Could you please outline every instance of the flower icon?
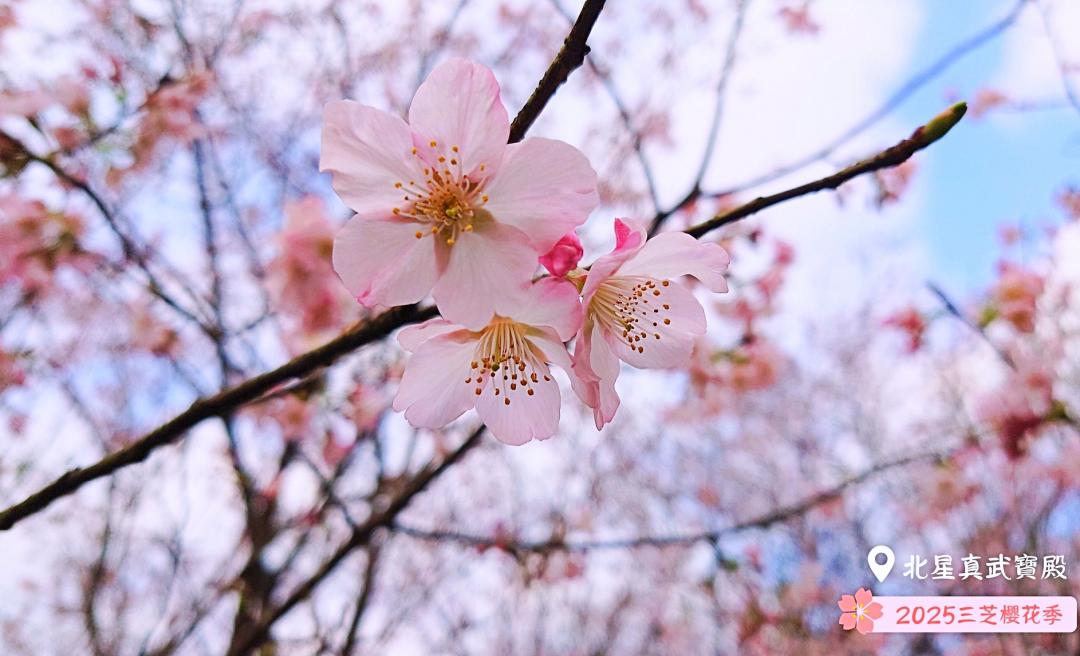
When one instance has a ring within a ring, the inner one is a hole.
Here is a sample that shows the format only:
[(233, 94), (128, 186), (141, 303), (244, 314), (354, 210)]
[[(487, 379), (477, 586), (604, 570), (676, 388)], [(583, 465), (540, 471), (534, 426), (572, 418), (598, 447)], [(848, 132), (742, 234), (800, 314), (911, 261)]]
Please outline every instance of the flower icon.
[(869, 590), (861, 588), (853, 595), (845, 595), (837, 602), (842, 613), (839, 619), (839, 624), (846, 630), (856, 629), (860, 634), (867, 634), (873, 631), (873, 620), (882, 618), (882, 604), (873, 601), (873, 595)]

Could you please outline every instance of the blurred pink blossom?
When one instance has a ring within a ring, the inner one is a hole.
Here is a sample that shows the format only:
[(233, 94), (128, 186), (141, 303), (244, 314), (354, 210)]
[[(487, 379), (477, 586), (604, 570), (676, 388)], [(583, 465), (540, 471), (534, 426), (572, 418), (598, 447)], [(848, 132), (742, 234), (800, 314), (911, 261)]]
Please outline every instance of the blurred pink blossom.
[(991, 293), (993, 303), (999, 315), (1021, 332), (1030, 333), (1034, 330), (1037, 300), (1044, 290), (1044, 279), (1041, 275), (1015, 264), (1004, 262), (999, 265), (999, 278)]
[(927, 327), (925, 319), (922, 314), (913, 306), (909, 306), (890, 315), (882, 322), (883, 326), (894, 328), (903, 332), (907, 338), (907, 349), (908, 353), (914, 353), (922, 347), (925, 332)]
[(1016, 368), (1002, 385), (978, 401), (975, 412), (979, 420), (989, 425), (997, 434), (1006, 453), (1013, 459), (1021, 457), (1027, 451), (1028, 441), (1037, 430), (1050, 420), (1050, 414), (1053, 407), (1053, 373), (1044, 362), (1030, 358), (1016, 358)]
[(270, 265), (273, 283), (284, 309), (300, 317), (301, 329), (307, 335), (338, 327), (343, 317), (342, 294), (331, 265), (334, 229), (322, 200), (314, 196), (308, 196), (296, 201), (288, 202), (285, 207), (285, 226), (279, 237), (280, 252)]

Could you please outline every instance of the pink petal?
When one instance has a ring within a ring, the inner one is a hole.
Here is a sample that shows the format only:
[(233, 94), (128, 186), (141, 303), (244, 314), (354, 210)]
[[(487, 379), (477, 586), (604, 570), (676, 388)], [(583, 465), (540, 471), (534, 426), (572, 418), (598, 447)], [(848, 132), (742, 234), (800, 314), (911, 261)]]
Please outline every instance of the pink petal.
[(339, 232), (334, 242), (332, 261), (334, 268), (349, 291), (365, 306), (394, 306), (418, 302), (430, 292), (437, 276), (437, 267), (432, 238), (417, 239), (415, 224), (395, 218), (369, 218), (358, 215), (353, 217)]
[(872, 620), (864, 616), (858, 618), (856, 628), (859, 633), (865, 635), (871, 633), (874, 625)]
[(527, 338), (532, 345), (541, 351), (548, 362), (556, 365), (573, 378), (571, 357), (561, 337), (549, 328), (538, 328), (530, 331)]
[(509, 298), (499, 304), (498, 313), (526, 325), (552, 328), (562, 341), (570, 340), (581, 326), (583, 313), (579, 295), (575, 285), (564, 279), (547, 277), (539, 280), (528, 287), (524, 293)]
[[(494, 175), (500, 166), (509, 133), (509, 118), (501, 101), (499, 86), (492, 72), (482, 65), (461, 59), (448, 59), (435, 68), (417, 90), (409, 111), (409, 124), (417, 134), (416, 147), (432, 166), (439, 155), (460, 160), (463, 172), (474, 179)], [(436, 148), (429, 147), (431, 140), (436, 142)], [(450, 151), (453, 146), (459, 147), (457, 153)]]
[(571, 232), (564, 236), (546, 253), (539, 258), (540, 263), (554, 276), (561, 277), (577, 266), (583, 254), (583, 247), (575, 232)]
[(647, 232), (645, 226), (639, 222), (626, 219), (620, 219), (616, 218), (614, 222), (614, 227), (616, 238), (616, 242), (613, 253), (632, 251), (636, 252), (646, 240), (647, 236)]
[(864, 588), (860, 588), (855, 594), (855, 599), (858, 605), (865, 607), (873, 600), (872, 594), (869, 590)]
[(423, 343), (429, 339), (461, 329), (461, 327), (451, 323), (442, 318), (437, 317), (418, 324), (407, 326), (400, 331), (397, 338), (402, 347), (411, 352), (416, 352)]
[(507, 146), (499, 172), (483, 190), (491, 198), (485, 207), (498, 221), (516, 226), (529, 236), (538, 253), (546, 253), (567, 233), (584, 223), (598, 202), (596, 174), (582, 153), (565, 142), (539, 138), (530, 138), (521, 143)]
[(714, 292), (727, 292), (728, 286), (724, 274), (730, 262), (730, 256), (719, 244), (699, 241), (684, 233), (678, 232), (667, 232), (652, 238), (632, 257), (627, 260), (619, 270), (619, 275), (642, 275), (657, 278), (677, 278), (684, 275), (690, 275), (698, 279), (709, 289)]
[(849, 594), (844, 594), (838, 602), (839, 609), (847, 613), (852, 613), (856, 611), (857, 603), (854, 597)]
[[(425, 428), (439, 428), (454, 420), (474, 405), (478, 397), (475, 393), (477, 387), (483, 388), (487, 381), (484, 377), (474, 377), (471, 365), (476, 349), (476, 338), (464, 329), (426, 340), (408, 362), (392, 407), (397, 411), (404, 411), (406, 420), (414, 426)], [(474, 378), (468, 383), (464, 382), (469, 378)]]
[(883, 607), (881, 603), (877, 602), (872, 602), (864, 608), (864, 614), (874, 620), (881, 618), (883, 613)]
[(588, 303), (597, 287), (609, 277), (619, 271), (625, 261), (638, 252), (645, 242), (645, 227), (637, 223), (621, 219), (616, 219), (614, 225), (616, 240), (615, 246), (610, 254), (599, 257), (591, 266), (582, 291), (583, 302)]
[[(620, 359), (638, 368), (669, 368), (683, 366), (689, 361), (696, 339), (706, 332), (706, 320), (703, 308), (691, 292), (676, 282), (664, 287), (657, 281), (657, 290), (661, 290), (661, 295), (650, 298), (650, 306), (662, 310), (656, 315), (658, 325), (641, 325), (639, 334), (644, 333), (641, 341), (635, 343), (635, 347), (640, 346), (643, 352), (631, 347), (623, 339), (621, 333), (617, 335), (605, 331), (605, 337)], [(664, 319), (670, 319), (670, 324), (664, 323)], [(663, 310), (665, 304), (669, 307)]]
[(497, 309), (506, 306), (515, 307), (520, 302), (519, 298), (529, 287), (532, 275), (536, 269), (536, 255), (521, 232), (509, 226), (490, 223), (475, 232), (460, 232), (451, 250), (446, 270), (435, 286), (434, 294), (439, 310), (446, 319), (474, 330), (480, 330), (490, 322)]
[(341, 100), (328, 103), (324, 110), (320, 171), (330, 171), (334, 189), (347, 206), (360, 214), (379, 213), (389, 214), (394, 206), (402, 204), (402, 193), (394, 187), (397, 182), (407, 183), (411, 180), (424, 180), (418, 159), (411, 155), (413, 144), (411, 131), (402, 119), (380, 110), (351, 101)]
[(578, 394), (584, 403), (594, 409), (594, 421), (598, 430), (612, 420), (620, 404), (620, 399), (614, 386), (620, 372), (620, 365), (617, 357), (601, 334), (598, 326), (593, 324), (583, 329), (576, 342), (574, 357), (574, 370), (578, 376), (582, 390)]
[(494, 395), (494, 385), (488, 387), (477, 400), (476, 405), (478, 414), (495, 437), (506, 444), (521, 445), (533, 439), (547, 439), (557, 431), (560, 416), (561, 400), (558, 384), (551, 378), (545, 381), (543, 376), (550, 374), (546, 366), (538, 369), (539, 381), (530, 387), (536, 392), (531, 396), (520, 393), (512, 395), (510, 405), (505, 404), (506, 394)]
[(852, 630), (856, 625), (856, 619), (853, 613), (848, 612), (844, 612), (839, 619), (839, 624), (846, 630)]
[(587, 406), (595, 409), (599, 404), (599, 376), (592, 367), (591, 358), (592, 344), (594, 337), (594, 322), (590, 320), (585, 322), (574, 341), (574, 350), (572, 358), (572, 369), (576, 375), (573, 389), (581, 401)]

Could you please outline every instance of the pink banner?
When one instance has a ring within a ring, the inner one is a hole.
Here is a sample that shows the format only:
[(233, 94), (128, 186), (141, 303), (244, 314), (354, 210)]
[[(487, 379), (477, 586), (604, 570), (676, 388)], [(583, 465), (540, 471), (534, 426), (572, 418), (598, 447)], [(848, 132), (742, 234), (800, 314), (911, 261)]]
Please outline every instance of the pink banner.
[(1075, 597), (1058, 596), (874, 596), (873, 601), (881, 604), (881, 617), (873, 620), (872, 633), (1070, 633), (1077, 629), (1077, 601)]

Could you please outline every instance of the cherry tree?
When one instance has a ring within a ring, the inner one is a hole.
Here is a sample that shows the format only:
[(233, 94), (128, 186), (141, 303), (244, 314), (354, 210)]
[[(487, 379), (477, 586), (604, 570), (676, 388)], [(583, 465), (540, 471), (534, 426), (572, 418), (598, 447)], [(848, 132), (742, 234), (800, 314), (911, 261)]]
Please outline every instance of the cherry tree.
[[(764, 52), (828, 43), (845, 10), (825, 1), (729, 0), (622, 3), (527, 0), (198, 2), (191, 0), (13, 0), (0, 7), (0, 538), (5, 551), (3, 653), (182, 654), (539, 653), (1074, 653), (1080, 644), (1071, 634), (943, 637), (852, 635), (838, 625), (837, 599), (869, 584), (864, 555), (876, 543), (906, 554), (1009, 556), (1009, 575), (976, 579), (893, 574), (890, 589), (912, 594), (1069, 594), (1079, 573), (1076, 509), (1080, 472), (1080, 380), (1076, 341), (1080, 182), (1061, 174), (1052, 217), (1002, 228), (997, 274), (980, 292), (956, 296), (935, 282), (833, 286), (799, 261), (871, 248), (868, 230), (807, 241), (782, 223), (836, 204), (868, 208), (859, 221), (889, 220), (924, 176), (922, 151), (954, 148), (951, 133), (974, 120), (1080, 111), (1062, 4), (1018, 1), (957, 42), (823, 145), (800, 154), (783, 145), (832, 110), (830, 98), (805, 98), (805, 125), (767, 99), (749, 123), (771, 139), (737, 152), (725, 127), (764, 90), (748, 85)], [(1052, 55), (1061, 99), (1015, 97), (987, 82), (966, 102), (941, 95), (937, 113), (897, 131), (896, 109), (979, 48), (1035, 20)], [(851, 301), (810, 319), (795, 309), (808, 292)]]

